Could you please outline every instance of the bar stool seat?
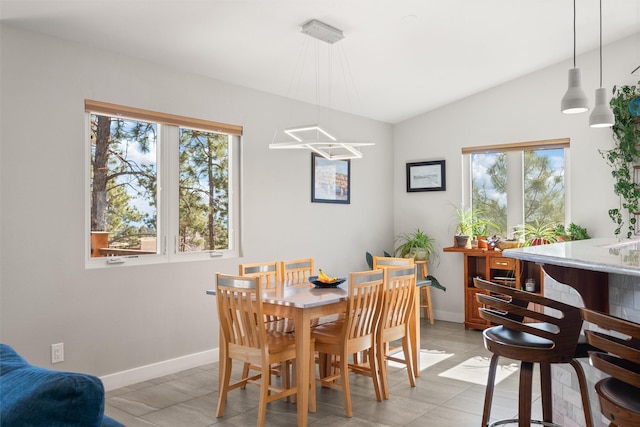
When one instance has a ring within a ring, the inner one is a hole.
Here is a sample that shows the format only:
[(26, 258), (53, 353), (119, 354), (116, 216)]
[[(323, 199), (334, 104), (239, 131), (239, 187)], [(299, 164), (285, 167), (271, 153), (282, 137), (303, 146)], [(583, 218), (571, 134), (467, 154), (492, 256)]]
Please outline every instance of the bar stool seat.
[[(622, 408), (626, 411), (640, 414), (640, 399), (639, 395), (640, 391), (637, 387), (634, 387), (624, 382), (612, 377), (608, 377), (600, 381), (596, 386), (596, 390), (599, 395), (616, 406)], [(640, 422), (640, 415), (636, 420), (636, 422)], [(636, 399), (631, 399), (632, 395), (636, 397)]]
[[(567, 305), (536, 294), (475, 278), (474, 283), (476, 287), (489, 291), (488, 293), (477, 292), (476, 297), (480, 305), (479, 316), (497, 325), (483, 330), (483, 341), (486, 348), (493, 353), (490, 364), (485, 397), (482, 426), (496, 426), (516, 423), (520, 427), (529, 427), (532, 423), (550, 427), (561, 427), (552, 422), (551, 364), (570, 363), (576, 371), (580, 388), (586, 427), (594, 427), (591, 417), (586, 378), (581, 365), (576, 359), (577, 355), (587, 356), (587, 348), (584, 339), (579, 345), (582, 320), (579, 308)], [(495, 421), (489, 424), (498, 361), (501, 356), (520, 361), (520, 368), (518, 418)], [(532, 382), (533, 367), (535, 363), (540, 364), (541, 391), (543, 420), (531, 420)], [(536, 304), (537, 310), (530, 308), (530, 304)]]

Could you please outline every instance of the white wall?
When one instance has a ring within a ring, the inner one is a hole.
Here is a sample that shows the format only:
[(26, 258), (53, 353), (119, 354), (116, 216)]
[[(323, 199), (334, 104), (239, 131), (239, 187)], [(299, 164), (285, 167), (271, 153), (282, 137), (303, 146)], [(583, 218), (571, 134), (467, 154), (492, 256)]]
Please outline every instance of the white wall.
[[(566, 61), (459, 101), (396, 125), (394, 129), (394, 233), (406, 232), (419, 227), (436, 236), (443, 247), (452, 246), (454, 227), (454, 205), (460, 205), (462, 198), (462, 178), (461, 148), (466, 147), (561, 138), (571, 138), (570, 161), (571, 172), (569, 177), (571, 221), (586, 227), (593, 237), (613, 237), (614, 227), (607, 214), (608, 209), (617, 207), (618, 199), (613, 193), (613, 182), (609, 168), (598, 151), (613, 147), (611, 128), (593, 129), (588, 126), (588, 114), (564, 115), (560, 112), (560, 101), (567, 87), (567, 75), (573, 61)], [(462, 254), (444, 253), (440, 257), (440, 264), (430, 266), (430, 272), (447, 287), (447, 292), (432, 291), (435, 318), (460, 322), (464, 320)], [(603, 83), (610, 95), (614, 85), (636, 84), (640, 78), (629, 73), (638, 65), (640, 36), (636, 35), (604, 47)], [(407, 162), (446, 159), (447, 192), (406, 193), (405, 166)], [(577, 58), (577, 64), (582, 70), (583, 86), (593, 106), (595, 102), (595, 90), (599, 84), (598, 52), (594, 51)], [(473, 64), (470, 64), (468, 78), (473, 79)]]
[[(337, 274), (366, 269), (365, 252), (382, 250), (393, 240), (392, 176), (392, 127), (387, 124), (334, 112), (330, 128), (336, 133), (373, 141), (377, 145), (363, 148), (365, 158), (352, 161), (351, 205), (310, 203), (310, 154), (305, 151), (268, 150), (275, 128), (292, 116), (307, 124), (317, 108), (216, 81), (190, 74), (18, 30), (3, 24), (1, 30), (1, 147), (0, 190), (1, 200), (0, 340), (15, 347), (30, 363), (61, 370), (80, 371), (104, 376), (191, 355), (214, 357), (218, 334), (214, 297), (204, 295), (217, 271), (236, 274), (238, 263), (314, 256), (317, 266)], [(243, 258), (88, 270), (84, 268), (86, 199), (85, 194), (86, 147), (84, 109), (85, 98), (244, 126), (243, 149)], [(65, 363), (49, 365), (50, 343), (65, 343)], [(116, 381), (106, 386), (122, 385)]]

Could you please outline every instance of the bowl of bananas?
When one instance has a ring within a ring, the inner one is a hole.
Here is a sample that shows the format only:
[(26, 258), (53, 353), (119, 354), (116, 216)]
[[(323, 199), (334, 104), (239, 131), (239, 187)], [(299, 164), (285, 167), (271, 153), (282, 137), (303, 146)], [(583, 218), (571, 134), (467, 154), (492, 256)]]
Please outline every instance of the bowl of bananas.
[(317, 287), (324, 287), (322, 288), (331, 287), (336, 287), (341, 284), (347, 280), (345, 278), (333, 277), (326, 274), (319, 268), (319, 272), (318, 276), (310, 276), (308, 280)]

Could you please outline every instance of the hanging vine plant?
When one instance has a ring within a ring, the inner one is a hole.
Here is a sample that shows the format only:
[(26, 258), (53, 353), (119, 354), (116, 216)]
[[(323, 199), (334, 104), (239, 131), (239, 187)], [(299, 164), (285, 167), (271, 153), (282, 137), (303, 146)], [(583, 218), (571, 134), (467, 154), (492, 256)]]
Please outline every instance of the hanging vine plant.
[(613, 96), (610, 103), (615, 119), (615, 123), (612, 129), (615, 146), (610, 150), (600, 150), (601, 155), (612, 168), (612, 175), (615, 181), (614, 188), (614, 193), (621, 197), (619, 206), (608, 211), (609, 216), (617, 227), (614, 232), (617, 238), (623, 230), (626, 218), (628, 223), (626, 237), (631, 238), (635, 232), (637, 219), (635, 215), (640, 213), (639, 205), (640, 201), (640, 189), (635, 181), (635, 167), (640, 161), (640, 151), (638, 147), (640, 140), (640, 119), (637, 108), (640, 101), (640, 81), (637, 86), (622, 86), (613, 88)]

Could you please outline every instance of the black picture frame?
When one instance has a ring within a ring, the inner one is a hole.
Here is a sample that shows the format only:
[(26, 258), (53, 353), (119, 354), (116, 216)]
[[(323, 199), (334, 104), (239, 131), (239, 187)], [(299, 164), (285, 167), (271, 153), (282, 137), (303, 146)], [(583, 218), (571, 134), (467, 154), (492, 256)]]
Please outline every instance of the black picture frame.
[(429, 161), (406, 163), (406, 192), (412, 192), (439, 191), (446, 191), (446, 177), (445, 160), (438, 160), (434, 161)]
[(311, 201), (317, 203), (325, 203), (350, 204), (350, 160), (330, 160), (316, 153), (312, 153), (311, 160)]

